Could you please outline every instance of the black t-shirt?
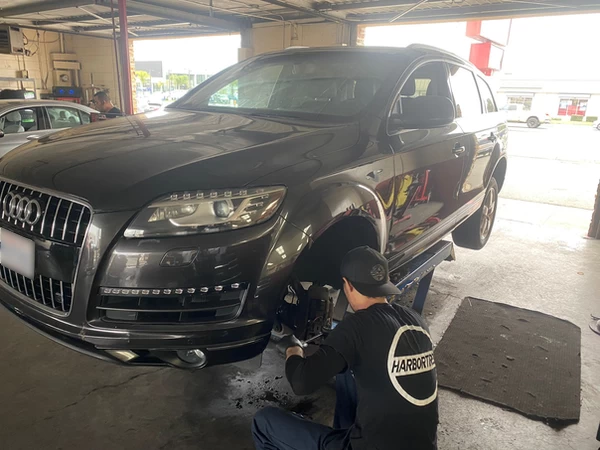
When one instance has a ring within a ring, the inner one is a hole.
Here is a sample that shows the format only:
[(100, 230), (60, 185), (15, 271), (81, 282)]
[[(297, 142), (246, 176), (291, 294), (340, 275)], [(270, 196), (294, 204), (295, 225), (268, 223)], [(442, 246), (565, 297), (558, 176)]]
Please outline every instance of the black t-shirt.
[(416, 312), (398, 305), (377, 304), (346, 317), (329, 335), (316, 354), (307, 358), (292, 355), (286, 363), (286, 375), (296, 393), (305, 394), (313, 391), (334, 375), (343, 371), (348, 367), (353, 371), (357, 383), (358, 399), (357, 419), (350, 433), (352, 450), (435, 450), (437, 446), (436, 432), (438, 421), (437, 381), (432, 343), (427, 325)]
[(106, 118), (115, 118), (123, 115), (120, 109), (116, 107), (114, 107), (105, 113)]

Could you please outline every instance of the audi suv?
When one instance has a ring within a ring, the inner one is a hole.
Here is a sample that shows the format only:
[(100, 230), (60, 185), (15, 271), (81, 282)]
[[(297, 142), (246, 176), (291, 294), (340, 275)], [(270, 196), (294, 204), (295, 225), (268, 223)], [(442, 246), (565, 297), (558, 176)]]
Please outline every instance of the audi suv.
[(0, 160), (0, 243), (0, 303), (45, 336), (78, 351), (107, 360), (131, 364), (166, 364), (187, 369), (248, 359), (262, 354), (273, 332), (293, 332), (300, 340), (318, 335), (331, 324), (334, 303), (341, 285), (339, 263), (347, 250), (366, 244), (384, 253), (394, 274), (402, 272), (404, 264), (452, 232), (456, 245), (480, 250), (490, 237), (506, 169), (507, 126), (484, 76), (466, 60), (426, 45), (403, 48), (360, 48), (296, 49), (254, 57), (211, 78), (163, 110), (101, 122), (47, 136), (18, 148)]

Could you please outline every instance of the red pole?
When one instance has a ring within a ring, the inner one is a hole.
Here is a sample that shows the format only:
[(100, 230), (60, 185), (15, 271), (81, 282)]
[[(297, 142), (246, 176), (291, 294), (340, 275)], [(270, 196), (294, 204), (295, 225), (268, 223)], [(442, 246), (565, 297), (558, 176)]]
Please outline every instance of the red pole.
[(119, 38), (120, 50), (122, 83), (123, 89), (122, 96), (123, 98), (122, 105), (126, 114), (133, 114), (133, 103), (132, 84), (130, 58), (129, 50), (128, 27), (127, 17), (126, 0), (118, 0), (120, 37)]

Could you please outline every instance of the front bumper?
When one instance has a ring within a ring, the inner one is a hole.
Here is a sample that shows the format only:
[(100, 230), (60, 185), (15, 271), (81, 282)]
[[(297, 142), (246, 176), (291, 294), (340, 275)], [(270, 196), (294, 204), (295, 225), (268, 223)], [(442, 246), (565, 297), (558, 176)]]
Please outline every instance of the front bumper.
[[(280, 237), (285, 220), (277, 217), (270, 222), (243, 230), (213, 235), (145, 240), (112, 239), (108, 241), (90, 231), (78, 266), (71, 311), (62, 315), (41, 306), (1, 281), (0, 284), (0, 303), (34, 329), (52, 340), (77, 351), (103, 360), (145, 365), (168, 364), (186, 368), (174, 356), (177, 350), (199, 349), (207, 356), (207, 365), (221, 364), (250, 359), (262, 353), (269, 340), (276, 309), (291, 268), (293, 260), (286, 264), (274, 265), (269, 255), (274, 244)], [(207, 322), (177, 323), (141, 323), (106, 319), (97, 308), (102, 285), (117, 288), (170, 288), (231, 283), (244, 281), (248, 287), (245, 302), (235, 317)], [(191, 246), (201, 249), (197, 262), (185, 268), (160, 267), (159, 263), (166, 250)], [(108, 214), (94, 216), (94, 228), (103, 230), (105, 236), (111, 237), (110, 227), (101, 225), (111, 221), (114, 228), (123, 228), (119, 220), (109, 220)], [(133, 352), (134, 358), (125, 360), (119, 357), (119, 351)], [(235, 261), (223, 270), (218, 269), (222, 260)], [(126, 266), (117, 267), (115, 263), (124, 261)], [(278, 267), (274, 271), (266, 266)], [(140, 261), (144, 262), (144, 267), (139, 267)]]
[[(50, 320), (46, 313), (23, 300), (21, 295), (10, 292), (3, 285), (0, 289), (0, 303), (28, 326), (53, 341), (76, 351), (102, 360), (135, 365), (173, 365), (184, 368), (186, 364), (173, 364), (172, 359), (164, 356), (174, 355), (177, 350), (188, 349), (201, 349), (207, 356), (207, 365), (224, 364), (249, 359), (261, 353), (268, 344), (272, 323), (266, 320), (245, 319), (226, 324), (215, 324), (210, 328), (202, 330), (181, 330), (148, 332), (97, 328), (88, 326), (78, 327), (59, 319)], [(127, 361), (116, 356), (120, 350), (130, 351), (139, 356)]]

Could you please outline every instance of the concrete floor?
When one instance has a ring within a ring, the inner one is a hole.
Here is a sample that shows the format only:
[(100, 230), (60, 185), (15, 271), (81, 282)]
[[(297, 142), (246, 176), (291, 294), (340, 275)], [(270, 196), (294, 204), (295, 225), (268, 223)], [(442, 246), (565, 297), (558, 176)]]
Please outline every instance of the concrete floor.
[(561, 124), (545, 124), (536, 129), (529, 129), (523, 124), (509, 124), (509, 164), (506, 181), (502, 193), (504, 197), (514, 199), (587, 209), (592, 210), (600, 172), (600, 132), (592, 127)]
[[(14, 450), (21, 449), (253, 449), (249, 429), (252, 414), (262, 405), (275, 404), (303, 413), (323, 422), (330, 421), (334, 397), (333, 389), (327, 385), (311, 397), (299, 398), (291, 393), (283, 376), (283, 360), (273, 349), (266, 351), (261, 369), (253, 371), (233, 366), (211, 368), (193, 373), (167, 368), (127, 368), (100, 362), (65, 349), (36, 334), (5, 311), (0, 309), (0, 379), (0, 449)], [(440, 391), (439, 449), (591, 450), (600, 447), (594, 439), (600, 416), (600, 338), (588, 329), (590, 313), (600, 314), (600, 241), (584, 240), (589, 211), (503, 199), (495, 231), (487, 247), (479, 252), (457, 249), (458, 261), (443, 264), (436, 272), (425, 314), (430, 323), (434, 340), (439, 341), (464, 296), (472, 296), (536, 310), (572, 321), (582, 329), (582, 365), (581, 422), (558, 431), (515, 413), (444, 390)]]

